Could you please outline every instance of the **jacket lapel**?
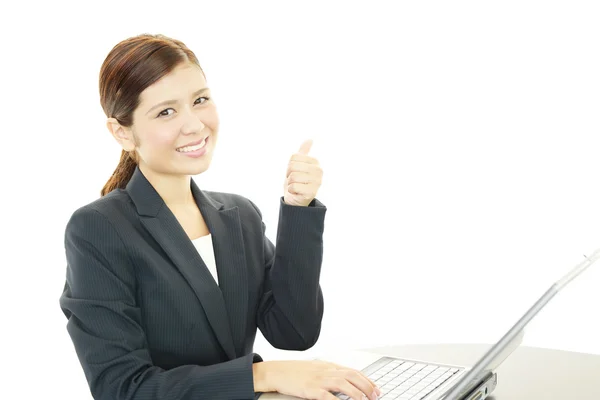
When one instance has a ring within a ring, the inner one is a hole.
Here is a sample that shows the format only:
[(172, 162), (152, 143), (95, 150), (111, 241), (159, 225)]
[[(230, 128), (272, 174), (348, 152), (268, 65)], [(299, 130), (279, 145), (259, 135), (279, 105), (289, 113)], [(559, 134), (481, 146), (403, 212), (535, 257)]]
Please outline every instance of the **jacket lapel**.
[(202, 306), (216, 336), (229, 358), (233, 359), (239, 354), (243, 345), (247, 312), (247, 287), (245, 259), (238, 208), (225, 209), (224, 205), (208, 197), (191, 181), (192, 192), (212, 236), (220, 288), (216, 284), (209, 270), (176, 218), (153, 187), (137, 166), (126, 188), (133, 201), (143, 224), (167, 254), (194, 291)]
[(246, 260), (239, 209), (237, 206), (227, 209), (220, 203), (209, 197), (199, 189), (192, 178), (191, 188), (199, 208), (212, 235), (213, 245), (219, 280), (220, 291), (222, 292), (231, 330), (234, 345), (238, 356), (242, 355), (246, 333), (248, 306), (248, 286)]

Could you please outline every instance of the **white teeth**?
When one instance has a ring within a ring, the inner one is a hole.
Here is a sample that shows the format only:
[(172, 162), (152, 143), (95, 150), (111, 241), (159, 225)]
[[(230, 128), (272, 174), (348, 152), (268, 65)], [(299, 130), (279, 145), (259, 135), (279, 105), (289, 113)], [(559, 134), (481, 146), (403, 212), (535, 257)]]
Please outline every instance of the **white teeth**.
[(206, 142), (206, 139), (204, 139), (201, 143), (197, 145), (184, 147), (177, 149), (177, 151), (182, 152), (189, 152), (198, 150), (205, 146)]

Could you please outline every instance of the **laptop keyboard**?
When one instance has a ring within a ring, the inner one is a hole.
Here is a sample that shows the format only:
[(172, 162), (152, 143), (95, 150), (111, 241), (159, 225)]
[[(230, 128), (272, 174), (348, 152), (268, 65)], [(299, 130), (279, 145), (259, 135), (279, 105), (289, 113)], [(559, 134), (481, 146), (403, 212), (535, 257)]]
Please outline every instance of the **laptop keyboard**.
[[(375, 382), (382, 392), (379, 400), (418, 400), (422, 399), (457, 373), (461, 369), (395, 359), (391, 358), (384, 358), (366, 369), (365, 375)], [(335, 393), (338, 398), (346, 400), (351, 398), (343, 393)]]

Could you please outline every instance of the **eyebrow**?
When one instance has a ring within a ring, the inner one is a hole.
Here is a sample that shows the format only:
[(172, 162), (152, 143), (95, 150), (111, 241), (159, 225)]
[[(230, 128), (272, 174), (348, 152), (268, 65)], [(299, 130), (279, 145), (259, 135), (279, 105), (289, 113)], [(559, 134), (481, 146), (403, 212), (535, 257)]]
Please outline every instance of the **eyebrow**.
[[(147, 115), (155, 109), (161, 106), (176, 104), (178, 100), (167, 100), (157, 104), (150, 108), (146, 114)], [(200, 89), (193, 93), (192, 96), (193, 97), (199, 96), (201, 94), (209, 90), (209, 89), (210, 88), (207, 87)]]

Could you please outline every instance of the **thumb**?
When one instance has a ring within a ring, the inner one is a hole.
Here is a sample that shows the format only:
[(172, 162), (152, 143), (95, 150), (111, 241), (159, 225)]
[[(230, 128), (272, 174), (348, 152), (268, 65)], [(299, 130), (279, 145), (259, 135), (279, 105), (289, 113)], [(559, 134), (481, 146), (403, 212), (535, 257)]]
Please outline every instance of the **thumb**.
[(307, 155), (309, 152), (311, 148), (313, 143), (312, 139), (308, 139), (310, 140), (306, 140), (301, 146), (299, 152), (300, 153), (304, 155)]

